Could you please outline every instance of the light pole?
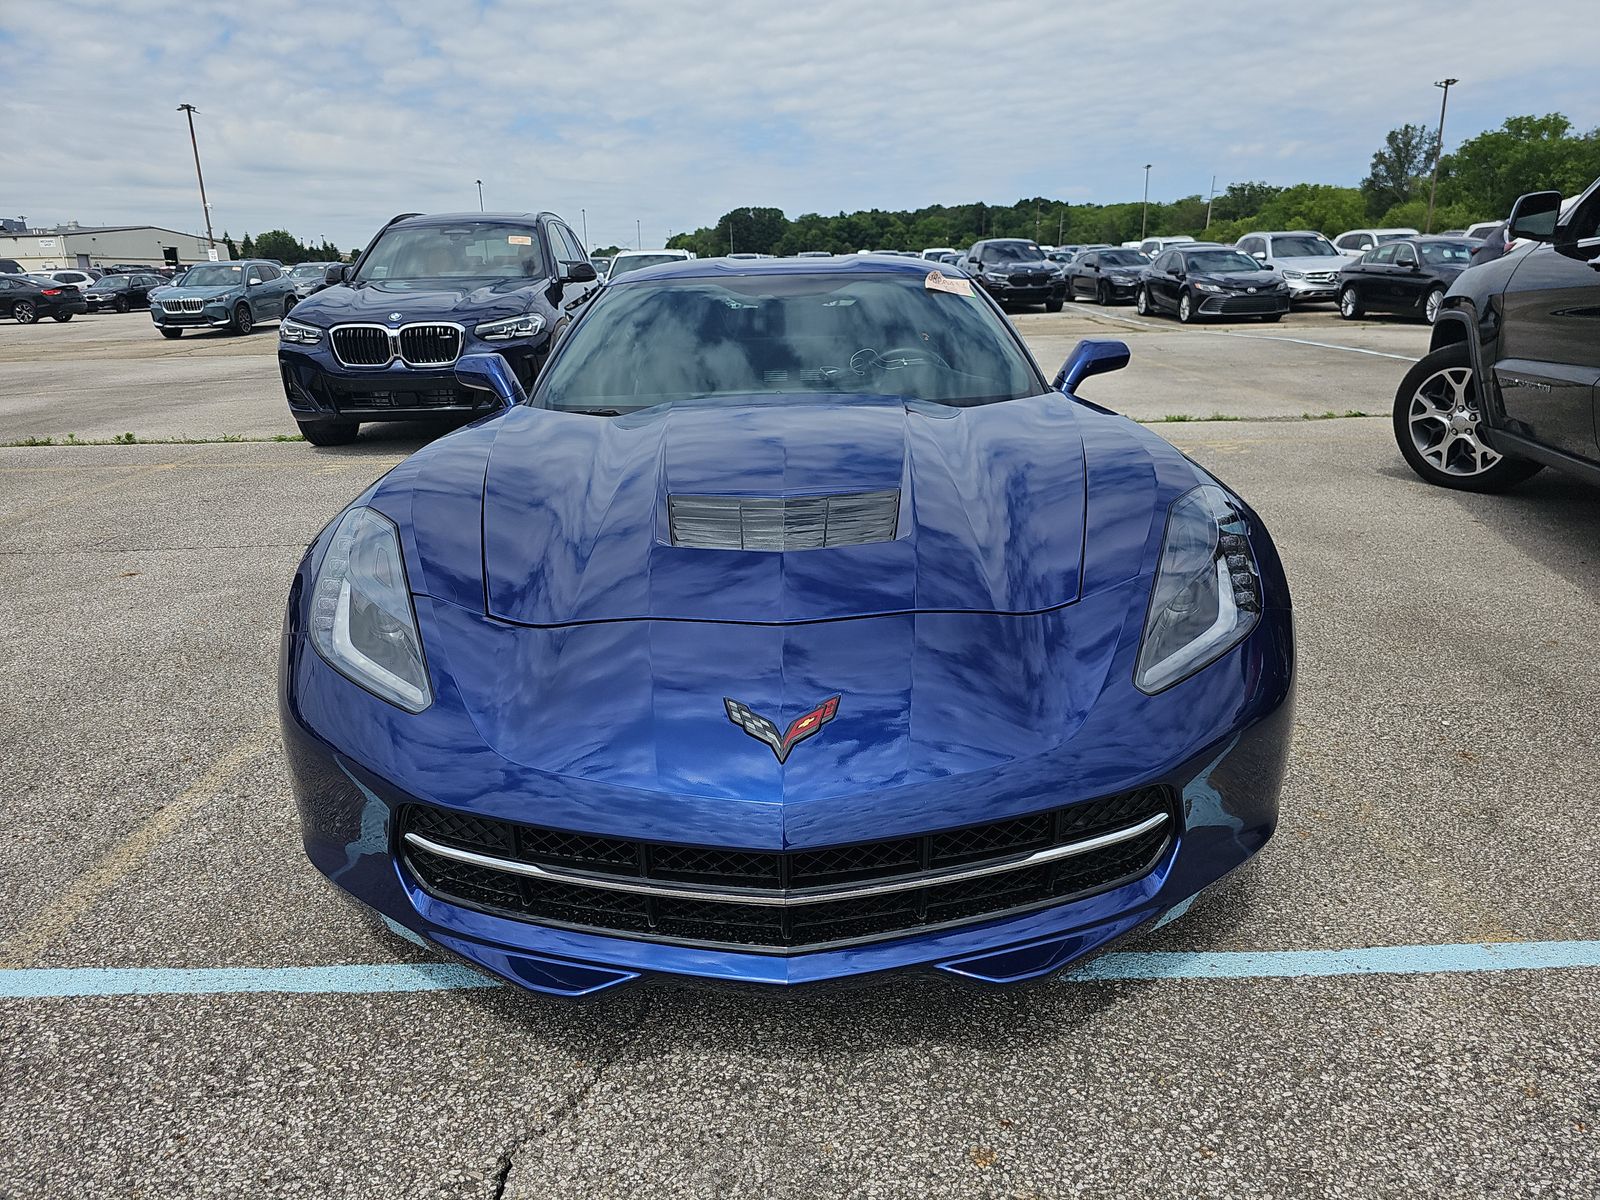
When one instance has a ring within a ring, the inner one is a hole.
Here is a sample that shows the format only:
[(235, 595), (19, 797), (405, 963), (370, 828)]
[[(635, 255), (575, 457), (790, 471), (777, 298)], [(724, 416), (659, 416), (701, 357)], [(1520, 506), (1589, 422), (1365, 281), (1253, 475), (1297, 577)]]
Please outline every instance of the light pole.
[(189, 129), (206, 227), (208, 245), (214, 250), (215, 240), (212, 234), (209, 204), (206, 199), (203, 178), (192, 116), (198, 111), (192, 104), (184, 103), (177, 106), (177, 111), (184, 111), (187, 115)]
[(1460, 81), (1454, 78), (1448, 78), (1442, 81), (1435, 81), (1434, 86), (1443, 90), (1434, 161), (1430, 189), (1430, 195), (1424, 233), (1431, 233), (1431, 223), (1435, 205), (1439, 165), (1442, 154), (1442, 138), (1449, 88)]
[(1147, 163), (1144, 167), (1145, 176), (1144, 181), (1144, 192), (1141, 216), (1141, 242), (1145, 238), (1147, 231), (1147, 220), (1149, 175), (1152, 165)]
[(483, 182), (480, 178), (474, 181), (476, 182), (480, 204), (480, 212), (484, 212), (483, 187)]
[(642, 239), (641, 222), (636, 218), (636, 249), (642, 249)]
[(1212, 207), (1216, 191), (1216, 176), (1213, 174), (1208, 200), (1205, 227), (1208, 231), (1212, 213)]
[(581, 208), (580, 211), (583, 233), (583, 243), (585, 254), (589, 254), (591, 249), (587, 234), (586, 215), (586, 209)]

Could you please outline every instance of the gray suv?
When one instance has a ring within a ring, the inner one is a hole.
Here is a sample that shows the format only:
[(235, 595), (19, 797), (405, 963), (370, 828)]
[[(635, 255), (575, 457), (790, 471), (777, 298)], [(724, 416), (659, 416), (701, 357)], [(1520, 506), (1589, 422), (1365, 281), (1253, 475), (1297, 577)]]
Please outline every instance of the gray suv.
[(261, 320), (280, 320), (294, 304), (294, 283), (277, 264), (265, 260), (251, 259), (236, 261), (199, 263), (188, 269), (180, 284), (162, 289), (150, 305), (153, 324), (168, 339), (180, 338), (186, 328), (226, 328), (237, 334), (249, 334)]
[(1337, 297), (1340, 269), (1346, 265), (1346, 259), (1322, 233), (1311, 230), (1251, 232), (1238, 238), (1235, 244), (1238, 250), (1277, 269), (1288, 286), (1291, 300), (1297, 302), (1331, 301)]

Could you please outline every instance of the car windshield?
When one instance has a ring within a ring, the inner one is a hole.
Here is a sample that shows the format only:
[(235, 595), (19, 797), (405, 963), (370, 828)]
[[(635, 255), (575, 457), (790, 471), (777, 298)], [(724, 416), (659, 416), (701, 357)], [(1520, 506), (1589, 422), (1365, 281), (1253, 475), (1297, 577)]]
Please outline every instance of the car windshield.
[(1245, 271), (1258, 271), (1266, 269), (1252, 257), (1241, 252), (1229, 250), (1211, 250), (1213, 251), (1192, 252), (1185, 255), (1188, 268), (1191, 272), (1210, 273)]
[(536, 229), (533, 224), (470, 220), (446, 225), (406, 226), (387, 229), (367, 252), (355, 276), (355, 282), (436, 280), (441, 279), (536, 279), (547, 274)]
[(682, 256), (665, 254), (636, 254), (616, 257), (611, 266), (609, 277), (613, 279), (623, 274), (646, 267), (667, 263), (683, 261)]
[(320, 278), (325, 275), (326, 265), (322, 264), (304, 263), (295, 266), (288, 272), (291, 277), (299, 279), (312, 278)]
[(1338, 251), (1324, 238), (1308, 235), (1299, 236), (1280, 236), (1272, 238), (1272, 254), (1277, 257), (1315, 257), (1338, 256)]
[(665, 403), (690, 400), (831, 394), (888, 396), (964, 407), (1040, 394), (1046, 386), (1012, 334), (965, 278), (954, 291), (929, 288), (924, 274), (888, 273), (790, 274), (654, 280), (607, 289), (574, 328), (531, 402), (553, 409), (615, 415)]
[(1472, 247), (1467, 242), (1423, 242), (1418, 245), (1423, 261), (1431, 265), (1453, 265), (1466, 266), (1471, 262)]
[(996, 243), (985, 246), (981, 256), (984, 262), (1027, 262), (1044, 261), (1045, 256), (1038, 246), (1019, 242), (1011, 243)]
[(198, 265), (190, 269), (184, 280), (186, 286), (201, 287), (238, 285), (243, 276), (243, 266), (236, 264), (215, 263)]
[(1131, 250), (1110, 250), (1099, 252), (1099, 260), (1102, 266), (1138, 266), (1149, 262), (1149, 258), (1139, 251)]

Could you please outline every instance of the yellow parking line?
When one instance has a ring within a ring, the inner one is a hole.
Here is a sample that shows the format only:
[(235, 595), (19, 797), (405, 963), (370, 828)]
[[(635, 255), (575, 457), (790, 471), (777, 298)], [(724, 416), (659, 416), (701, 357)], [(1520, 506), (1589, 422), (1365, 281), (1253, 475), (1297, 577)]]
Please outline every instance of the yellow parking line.
[(29, 967), (43, 948), (74, 925), (103, 895), (134, 871), (190, 815), (221, 792), (268, 744), (268, 731), (263, 728), (220, 755), (197, 781), (157, 810), (105, 854), (92, 868), (76, 878), (0, 952), (0, 970)]

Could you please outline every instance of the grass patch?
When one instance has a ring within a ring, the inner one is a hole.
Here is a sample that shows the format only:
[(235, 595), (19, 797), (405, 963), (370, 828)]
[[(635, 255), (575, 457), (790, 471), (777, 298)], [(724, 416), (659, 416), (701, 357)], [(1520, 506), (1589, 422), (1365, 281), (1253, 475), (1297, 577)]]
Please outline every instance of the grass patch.
[(1326, 420), (1369, 417), (1381, 415), (1352, 409), (1341, 412), (1330, 410), (1316, 414), (1303, 414), (1301, 420)]
[(1245, 417), (1217, 412), (1207, 416), (1200, 416), (1189, 414), (1169, 414), (1142, 422), (1147, 424), (1160, 423), (1218, 422), (1241, 421), (1251, 419)]

